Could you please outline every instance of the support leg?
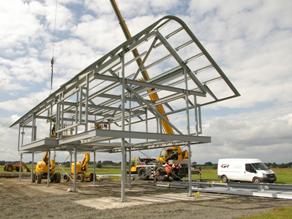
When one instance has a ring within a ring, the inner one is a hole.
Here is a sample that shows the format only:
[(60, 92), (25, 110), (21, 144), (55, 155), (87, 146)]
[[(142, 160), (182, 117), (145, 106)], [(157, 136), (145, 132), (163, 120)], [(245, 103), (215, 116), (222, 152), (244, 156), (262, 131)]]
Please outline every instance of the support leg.
[(19, 170), (19, 181), (21, 181), (22, 173), (22, 161), (23, 155), (24, 154), (20, 153), (20, 157)]
[(126, 166), (125, 153), (124, 138), (120, 139), (122, 140), (121, 145), (122, 143), (121, 149), (122, 147), (122, 151), (121, 153), (122, 157), (121, 168), (122, 175), (121, 180), (121, 201), (124, 202), (126, 201), (125, 193), (125, 189), (126, 173)]
[(188, 142), (188, 153), (189, 151), (188, 160), (188, 186), (189, 184), (188, 189), (188, 196), (191, 197), (192, 195), (192, 181), (191, 166), (191, 154), (192, 156), (190, 142)]
[(93, 171), (93, 184), (96, 184), (96, 150), (94, 150), (94, 156)]
[(35, 179), (34, 172), (34, 152), (32, 152), (32, 156), (31, 169), (31, 179), (34, 184)]
[(51, 152), (52, 151), (48, 150), (48, 165), (47, 180), (47, 186), (49, 186), (50, 180), (50, 176), (51, 178), (50, 173), (50, 167), (51, 169), (50, 164), (51, 156)]
[(131, 188), (131, 147), (129, 147), (129, 162), (128, 169), (129, 173), (128, 182), (128, 187)]
[(77, 149), (75, 146), (74, 151), (74, 175), (73, 188), (73, 192), (76, 192), (77, 190), (76, 179), (77, 181)]

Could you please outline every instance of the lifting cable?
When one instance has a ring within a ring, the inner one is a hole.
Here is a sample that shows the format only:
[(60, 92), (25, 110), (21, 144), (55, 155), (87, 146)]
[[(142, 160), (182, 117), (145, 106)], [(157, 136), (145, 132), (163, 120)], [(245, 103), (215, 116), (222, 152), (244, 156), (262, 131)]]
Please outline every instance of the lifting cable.
[(56, 24), (57, 18), (57, 14), (58, 0), (56, 0), (55, 3), (55, 13), (54, 18), (53, 35), (52, 50), (51, 67), (51, 77), (50, 90), (50, 94), (52, 91), (53, 85), (53, 81), (54, 67), (55, 59), (54, 54), (55, 40)]

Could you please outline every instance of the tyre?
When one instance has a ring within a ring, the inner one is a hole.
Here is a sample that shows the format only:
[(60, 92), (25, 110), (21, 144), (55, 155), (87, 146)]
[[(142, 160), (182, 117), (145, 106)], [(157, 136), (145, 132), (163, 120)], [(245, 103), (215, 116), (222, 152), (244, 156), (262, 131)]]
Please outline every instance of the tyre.
[(60, 183), (61, 181), (61, 174), (58, 172), (54, 174), (55, 178), (54, 176), (55, 180), (55, 183)]
[(13, 171), (13, 167), (11, 165), (7, 165), (6, 167), (6, 171), (11, 172)]
[(94, 175), (93, 173), (90, 173), (89, 179), (91, 183), (93, 181)]
[(148, 176), (145, 168), (142, 168), (138, 170), (138, 175), (139, 179), (145, 180), (149, 179), (149, 174)]
[(36, 179), (36, 175), (34, 173), (32, 176), (32, 183), (35, 183)]
[(223, 175), (222, 177), (221, 175), (221, 179), (223, 183), (228, 183), (229, 182), (229, 178), (228, 180), (227, 176)]
[(36, 176), (37, 184), (41, 184), (42, 179), (42, 175), (41, 174), (37, 174)]
[(52, 175), (50, 175), (50, 183), (54, 183), (56, 179), (55, 173)]
[(66, 173), (63, 177), (63, 179), (65, 182), (69, 182), (70, 178)]
[(84, 177), (83, 174), (78, 174), (77, 177), (77, 181), (83, 182), (84, 181)]
[(261, 182), (259, 178), (255, 177), (254, 177), (252, 181), (254, 184), (259, 184)]

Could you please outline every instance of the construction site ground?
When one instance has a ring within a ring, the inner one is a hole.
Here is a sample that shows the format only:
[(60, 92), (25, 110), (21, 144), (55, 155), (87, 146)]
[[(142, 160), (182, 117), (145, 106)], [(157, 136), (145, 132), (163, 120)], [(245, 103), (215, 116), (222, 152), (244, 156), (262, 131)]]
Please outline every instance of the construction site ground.
[(192, 197), (187, 197), (186, 191), (176, 190), (167, 188), (155, 187), (152, 181), (135, 181), (131, 189), (127, 189), (127, 202), (123, 203), (120, 202), (120, 185), (119, 181), (112, 181), (105, 179), (98, 181), (95, 186), (90, 183), (78, 183), (78, 193), (68, 192), (69, 185), (64, 183), (58, 184), (51, 184), (48, 188), (45, 181), (41, 184), (32, 184), (28, 178), (23, 179), (19, 182), (17, 178), (0, 178), (0, 218), (105, 218), (235, 218), (269, 210), (273, 208), (292, 205), (292, 201), (262, 198), (231, 196), (211, 194), (196, 194)]

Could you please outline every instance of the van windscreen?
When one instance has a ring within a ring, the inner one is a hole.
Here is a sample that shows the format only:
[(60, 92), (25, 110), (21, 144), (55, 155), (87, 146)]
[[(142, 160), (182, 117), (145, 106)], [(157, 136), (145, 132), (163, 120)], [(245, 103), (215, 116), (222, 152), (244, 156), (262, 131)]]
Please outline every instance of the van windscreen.
[(263, 163), (252, 163), (253, 167), (257, 170), (268, 170), (269, 168)]

